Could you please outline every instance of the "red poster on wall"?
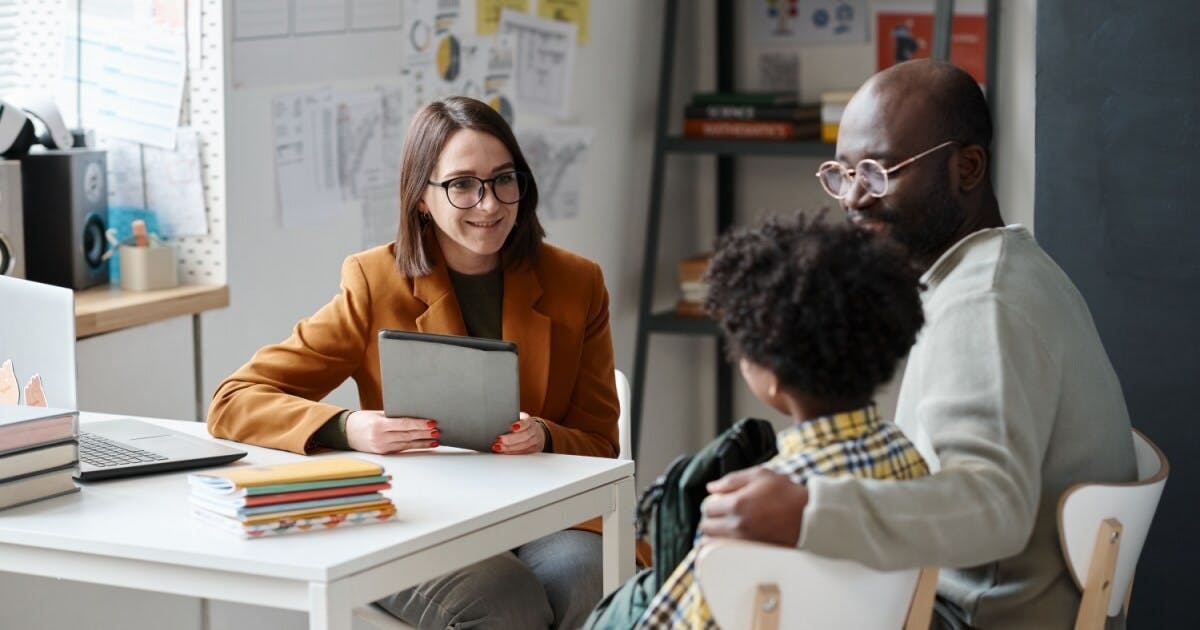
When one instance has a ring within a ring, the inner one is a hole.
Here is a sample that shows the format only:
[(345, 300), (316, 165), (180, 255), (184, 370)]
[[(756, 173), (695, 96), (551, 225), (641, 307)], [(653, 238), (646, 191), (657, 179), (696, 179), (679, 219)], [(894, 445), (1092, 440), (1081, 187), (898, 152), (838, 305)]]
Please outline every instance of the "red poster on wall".
[[(901, 61), (918, 58), (927, 58), (931, 56), (933, 39), (933, 14), (886, 12), (879, 12), (876, 20), (877, 70), (885, 69)], [(986, 15), (957, 15), (953, 17), (950, 53), (950, 61), (972, 75), (980, 85), (986, 84)]]

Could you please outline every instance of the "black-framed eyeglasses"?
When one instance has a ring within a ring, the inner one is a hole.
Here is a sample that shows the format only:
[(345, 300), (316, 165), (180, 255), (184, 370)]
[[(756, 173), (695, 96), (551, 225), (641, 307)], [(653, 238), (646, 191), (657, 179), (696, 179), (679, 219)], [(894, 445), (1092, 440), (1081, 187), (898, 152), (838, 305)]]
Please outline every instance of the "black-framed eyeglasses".
[(528, 188), (530, 176), (527, 172), (511, 171), (499, 174), (489, 179), (483, 179), (473, 176), (460, 176), (442, 182), (428, 181), (427, 184), (444, 188), (449, 202), (455, 207), (461, 209), (470, 209), (479, 204), (484, 198), (486, 184), (491, 184), (493, 194), (500, 203), (512, 204), (520, 201), (524, 196)]
[(843, 199), (848, 195), (856, 183), (861, 184), (868, 195), (878, 198), (885, 196), (889, 189), (889, 175), (943, 148), (960, 143), (953, 140), (948, 140), (886, 169), (876, 160), (870, 158), (859, 161), (854, 168), (849, 168), (836, 161), (828, 161), (821, 164), (816, 174), (826, 192), (836, 199)]

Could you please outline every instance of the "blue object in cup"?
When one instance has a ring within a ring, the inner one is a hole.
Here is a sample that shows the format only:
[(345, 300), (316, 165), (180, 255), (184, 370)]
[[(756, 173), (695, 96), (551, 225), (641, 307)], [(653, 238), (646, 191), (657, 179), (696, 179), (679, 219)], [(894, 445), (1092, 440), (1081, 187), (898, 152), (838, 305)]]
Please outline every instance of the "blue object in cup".
[[(108, 208), (107, 221), (109, 232), (113, 234), (120, 244), (132, 240), (133, 234), (131, 225), (134, 220), (140, 219), (144, 221), (149, 234), (159, 235), (159, 229), (156, 214), (153, 210), (133, 207), (115, 206)], [(119, 247), (112, 246), (112, 256), (108, 259), (109, 269), (109, 280), (112, 285), (119, 286), (120, 277), (119, 256)]]

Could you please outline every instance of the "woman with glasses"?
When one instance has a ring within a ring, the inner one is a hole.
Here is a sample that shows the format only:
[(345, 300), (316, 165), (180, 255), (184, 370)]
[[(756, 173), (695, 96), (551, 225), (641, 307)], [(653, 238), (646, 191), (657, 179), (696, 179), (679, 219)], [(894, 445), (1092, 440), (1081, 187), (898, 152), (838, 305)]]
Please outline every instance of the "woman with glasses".
[[(499, 436), (491, 449), (506, 456), (544, 451), (614, 458), (618, 452), (618, 411), (607, 295), (599, 265), (546, 243), (536, 212), (538, 193), (535, 180), (508, 124), (492, 109), (475, 99), (457, 97), (431, 103), (416, 115), (407, 133), (400, 168), (400, 220), (396, 242), (349, 256), (342, 266), (340, 293), (311, 317), (300, 322), (286, 341), (263, 348), (216, 389), (207, 422), (212, 435), (304, 454), (325, 447), (386, 454), (438, 446), (437, 419), (389, 418), (383, 414), (377, 331), (393, 329), (504, 339), (518, 344), (521, 411), (508, 434)], [(379, 601), (383, 607), (408, 623), (421, 627), (576, 628), (602, 595), (600, 526), (598, 521), (560, 532)], [(357, 381), (361, 410), (346, 410), (319, 401), (349, 377)]]

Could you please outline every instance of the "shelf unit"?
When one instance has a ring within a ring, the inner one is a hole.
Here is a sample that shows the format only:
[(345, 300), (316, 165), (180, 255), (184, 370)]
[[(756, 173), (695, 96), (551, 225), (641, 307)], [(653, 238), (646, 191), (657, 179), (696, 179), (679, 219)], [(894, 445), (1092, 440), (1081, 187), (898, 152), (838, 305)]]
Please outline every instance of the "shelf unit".
[[(716, 155), (715, 197), (717, 234), (724, 233), (734, 222), (736, 157), (759, 156), (793, 158), (831, 157), (834, 153), (833, 145), (816, 141), (769, 141), (735, 140), (683, 137), (669, 129), (672, 103), (671, 93), (680, 1), (665, 0), (659, 86), (655, 125), (656, 130), (646, 228), (633, 374), (632, 393), (631, 441), (635, 459), (639, 451), (650, 338), (653, 333), (716, 337), (716, 433), (726, 429), (733, 420), (732, 368), (725, 359), (718, 327), (714, 321), (705, 318), (676, 315), (673, 310), (653, 312), (654, 294), (661, 226), (665, 160), (671, 154)], [(716, 0), (716, 91), (734, 91), (736, 3), (732, 0)], [(953, 0), (935, 0), (933, 56), (940, 59), (948, 58)], [(989, 52), (988, 53), (989, 99), (993, 98), (995, 75), (994, 49), (997, 0), (987, 0)]]

